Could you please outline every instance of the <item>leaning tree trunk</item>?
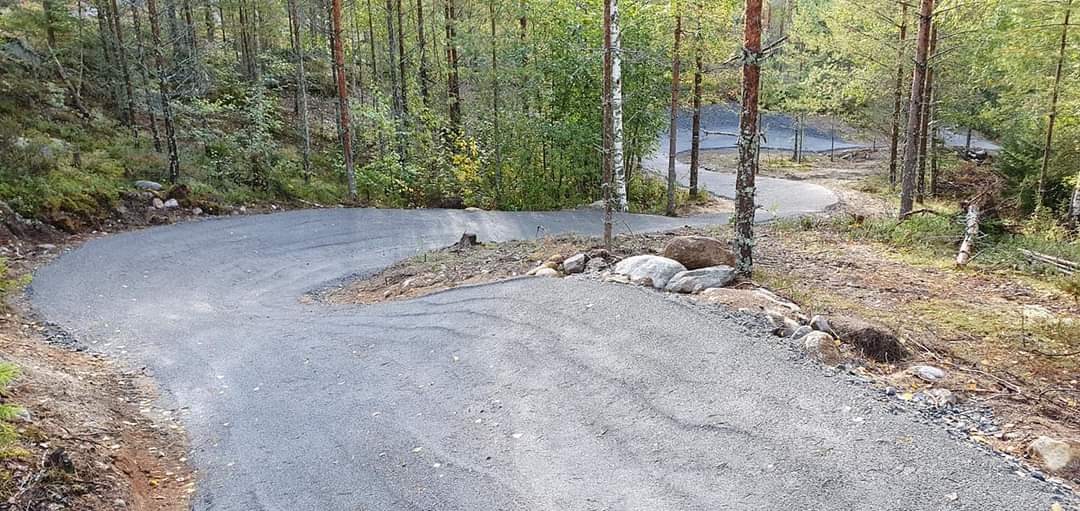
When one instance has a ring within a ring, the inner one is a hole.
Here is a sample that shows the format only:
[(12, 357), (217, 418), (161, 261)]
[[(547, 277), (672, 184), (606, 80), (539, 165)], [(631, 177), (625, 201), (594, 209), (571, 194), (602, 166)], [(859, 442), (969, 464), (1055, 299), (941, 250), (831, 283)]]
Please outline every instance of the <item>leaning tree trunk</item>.
[(132, 128), (136, 136), (138, 132), (135, 121), (135, 95), (128, 62), (127, 52), (123, 37), (123, 29), (121, 23), (121, 17), (116, 0), (109, 0), (109, 5), (111, 9), (110, 18), (112, 22), (112, 27), (117, 45), (117, 54), (122, 74), (126, 98), (126, 105), (124, 118), (125, 124)]
[(979, 202), (977, 199), (971, 201), (968, 205), (966, 215), (964, 237), (956, 259), (956, 267), (963, 267), (970, 261), (975, 241), (979, 233), (979, 223), (980, 213)]
[(918, 152), (918, 136), (921, 117), (923, 88), (925, 84), (930, 36), (930, 27), (932, 19), (934, 6), (934, 0), (921, 0), (915, 60), (906, 132), (906, 141), (904, 154), (901, 195), (901, 203), (899, 213), (899, 218), (904, 218), (913, 208), (916, 185), (916, 167)]
[(677, 120), (679, 103), (680, 65), (681, 19), (681, 15), (676, 11), (675, 18), (674, 43), (673, 47), (670, 118), (669, 133), (669, 144), (667, 174), (667, 200), (666, 215), (671, 216), (676, 216), (676, 175), (677, 133)]
[(332, 28), (334, 44), (333, 49), (334, 66), (337, 74), (336, 79), (338, 100), (339, 120), (342, 131), (341, 142), (343, 155), (348, 183), (348, 191), (350, 200), (356, 201), (357, 197), (356, 179), (351, 145), (350, 124), (350, 115), (342, 43), (341, 4), (341, 0), (331, 0), (331, 8)]
[(736, 181), (736, 218), (735, 229), (736, 273), (747, 278), (752, 275), (754, 239), (753, 226), (755, 211), (755, 177), (758, 165), (757, 157), (759, 140), (758, 125), (759, 116), (758, 105), (760, 81), (760, 60), (762, 56), (761, 35), (762, 18), (761, 20), (762, 0), (746, 0), (745, 13), (743, 78), (742, 89), (742, 106), (740, 115), (739, 157)]
[(894, 99), (890, 143), (889, 181), (894, 190), (897, 182), (898, 153), (900, 134), (900, 124), (902, 112), (902, 105), (905, 45), (907, 32), (907, 16), (908, 6), (907, 2), (901, 2), (900, 21), (897, 56), (897, 70), (894, 91)]
[(1048, 124), (1043, 154), (1043, 158), (1038, 179), (1038, 188), (1036, 198), (1036, 211), (1040, 210), (1044, 206), (1046, 186), (1046, 178), (1052, 151), (1053, 133), (1057, 114), (1058, 100), (1060, 89), (1060, 85), (1067, 44), (1068, 31), (1071, 12), (1071, 0), (1066, 0), (1064, 18), (1060, 40), (1059, 49), (1048, 117)]

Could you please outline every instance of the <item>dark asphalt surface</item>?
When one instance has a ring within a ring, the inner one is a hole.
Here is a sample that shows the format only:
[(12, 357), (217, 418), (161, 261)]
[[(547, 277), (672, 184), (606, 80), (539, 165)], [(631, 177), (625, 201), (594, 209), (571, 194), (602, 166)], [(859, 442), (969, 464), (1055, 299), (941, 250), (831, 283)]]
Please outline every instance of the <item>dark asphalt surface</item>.
[[(1013, 474), (1001, 458), (951, 440), (942, 429), (918, 423), (910, 412), (894, 413), (881, 395), (824, 374), (823, 369), (720, 309), (705, 310), (647, 289), (575, 279), (525, 279), (449, 291), (412, 301), (372, 306), (301, 304), (297, 297), (354, 273), (368, 273), (423, 249), (447, 245), (469, 229), (487, 240), (533, 237), (541, 224), (547, 232), (597, 232), (599, 212), (501, 213), (425, 210), (333, 209), (217, 219), (153, 228), (92, 241), (37, 272), (30, 295), (37, 309), (97, 350), (147, 368), (164, 390), (163, 405), (180, 408), (200, 477), (195, 510), (425, 510), (730, 509), (1049, 510), (1053, 492), (1042, 483)], [(675, 227), (686, 220), (633, 216), (624, 218), (635, 231)]]
[[(465, 231), (477, 232), (482, 240), (522, 239), (560, 232), (598, 233), (599, 211), (516, 213), (413, 210), (333, 209), (204, 220), (125, 233), (89, 242), (37, 272), (30, 291), (35, 308), (95, 350), (147, 369), (163, 390), (162, 406), (178, 409), (191, 438), (192, 460), (201, 474), (194, 509), (235, 511), (308, 510), (1049, 510), (1055, 489), (1016, 473), (1001, 458), (951, 439), (942, 428), (919, 423), (911, 412), (898, 411), (882, 395), (832, 376), (744, 317), (645, 289), (578, 279), (523, 279), (453, 290), (410, 301), (370, 306), (303, 304), (297, 298), (353, 275), (372, 273), (399, 259), (454, 242)], [(837, 201), (830, 191), (814, 185), (759, 178), (759, 221), (819, 210)], [(628, 215), (620, 217), (620, 230), (644, 231), (727, 221), (726, 215), (681, 219)], [(705, 188), (722, 195), (733, 186), (724, 175), (704, 172)]]

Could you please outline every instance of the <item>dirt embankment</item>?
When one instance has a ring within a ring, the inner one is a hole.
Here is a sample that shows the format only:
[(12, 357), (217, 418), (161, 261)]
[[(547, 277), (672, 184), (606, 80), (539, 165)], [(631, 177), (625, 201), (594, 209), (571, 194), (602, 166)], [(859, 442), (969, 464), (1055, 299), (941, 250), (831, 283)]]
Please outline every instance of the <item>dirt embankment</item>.
[[(58, 329), (35, 319), (23, 297), (15, 295), (0, 310), (0, 359), (17, 366), (21, 373), (2, 396), (3, 403), (19, 405), (24, 411), (10, 422), (19, 436), (12, 444), (0, 448), (0, 509), (37, 510), (185, 510), (197, 477), (187, 463), (187, 441), (175, 411), (159, 408), (154, 384), (149, 377), (102, 356), (83, 351), (77, 341)], [(8, 265), (7, 279), (19, 280), (64, 250), (89, 236), (62, 236), (52, 230), (38, 226), (27, 238), (9, 238), (0, 248), (0, 254)]]

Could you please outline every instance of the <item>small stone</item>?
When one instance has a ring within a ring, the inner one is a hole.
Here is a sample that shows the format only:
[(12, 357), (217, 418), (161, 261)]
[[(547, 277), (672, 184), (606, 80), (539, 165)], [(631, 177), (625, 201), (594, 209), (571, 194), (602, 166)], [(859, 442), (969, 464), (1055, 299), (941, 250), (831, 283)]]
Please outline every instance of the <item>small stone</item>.
[(153, 208), (158, 209), (163, 209), (165, 206), (164, 202), (159, 198), (158, 197), (154, 197), (152, 201), (152, 204)]
[(550, 268), (541, 268), (533, 274), (538, 277), (559, 277), (561, 274), (557, 270)]
[(924, 393), (932, 404), (938, 407), (955, 404), (958, 402), (958, 397), (954, 393), (947, 389), (941, 388), (936, 388), (925, 391)]
[(911, 368), (914, 375), (927, 382), (937, 382), (942, 380), (948, 375), (945, 371), (937, 367), (926, 365), (918, 365)]
[(831, 332), (831, 328), (827, 320), (824, 316), (818, 315), (814, 315), (810, 320), (810, 326), (815, 330), (826, 332)]
[(140, 190), (146, 190), (159, 191), (163, 188), (161, 184), (153, 181), (145, 180), (138, 180), (133, 183), (135, 187)]
[(545, 262), (549, 262), (554, 263), (557, 265), (562, 263), (563, 262), (565, 258), (560, 254), (553, 254), (547, 258)]
[(203, 210), (199, 207), (194, 207), (191, 212), (193, 216), (199, 216), (203, 214)]
[(586, 264), (585, 271), (590, 272), (598, 272), (602, 270), (608, 266), (607, 262), (603, 258), (597, 257), (592, 257), (588, 259)]
[(580, 273), (585, 270), (587, 262), (587, 255), (580, 253), (564, 260), (562, 264), (564, 272), (568, 274)]
[(177, 200), (173, 198), (170, 198), (163, 203), (163, 206), (167, 209), (175, 209), (180, 207), (180, 206)]
[(245, 214), (247, 213), (247, 209), (246, 206), (240, 206), (237, 211), (241, 214)]
[(1040, 436), (1029, 444), (1028, 449), (1029, 454), (1035, 455), (1042, 460), (1046, 468), (1051, 471), (1057, 471), (1066, 467), (1070, 462), (1072, 458), (1071, 446), (1068, 443), (1045, 436)]
[(38, 244), (37, 247), (38, 248), (42, 250), (51, 250), (56, 248), (55, 244), (44, 243), (42, 244)]
[(470, 212), (479, 212), (484, 211), (483, 209), (476, 207), (466, 207), (463, 211)]
[(897, 394), (897, 390), (895, 387), (889, 386), (884, 389), (884, 393), (888, 396), (894, 396)]

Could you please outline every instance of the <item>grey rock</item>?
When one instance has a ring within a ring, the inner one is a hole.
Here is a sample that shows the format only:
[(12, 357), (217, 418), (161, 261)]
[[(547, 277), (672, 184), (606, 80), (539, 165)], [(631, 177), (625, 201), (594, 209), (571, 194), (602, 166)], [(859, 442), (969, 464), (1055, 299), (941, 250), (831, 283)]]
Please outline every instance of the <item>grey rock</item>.
[(814, 331), (814, 329), (806, 325), (804, 325), (799, 327), (792, 333), (790, 337), (794, 340), (798, 340), (810, 333)]
[(159, 198), (155, 197), (152, 200), (152, 202), (153, 208), (158, 209), (163, 209), (165, 206), (164, 202)]
[(793, 312), (798, 312), (802, 309), (798, 305), (777, 295), (765, 288), (758, 288), (753, 291), (753, 293), (775, 304), (783, 307)]
[(918, 365), (911, 368), (913, 374), (924, 381), (931, 382), (937, 382), (942, 380), (948, 375), (945, 371), (937, 367), (926, 365)]
[(828, 321), (824, 316), (820, 315), (814, 315), (810, 320), (810, 326), (815, 330), (826, 332), (831, 332), (832, 330), (830, 325)]
[(732, 282), (735, 278), (734, 268), (727, 266), (712, 266), (704, 268), (679, 272), (672, 277), (664, 288), (668, 291), (687, 293), (699, 293), (705, 289), (723, 287)]
[(163, 203), (163, 206), (167, 209), (175, 209), (180, 207), (180, 206), (177, 200), (173, 198), (170, 198)]
[(584, 271), (588, 262), (586, 254), (579, 253), (564, 260), (562, 264), (564, 272), (568, 274), (580, 273)]
[(1058, 471), (1068, 466), (1072, 458), (1072, 451), (1071, 447), (1068, 443), (1045, 436), (1040, 436), (1029, 444), (1028, 449), (1029, 454), (1036, 456), (1043, 461), (1046, 468), (1051, 471)]
[(832, 336), (826, 332), (814, 331), (803, 336), (802, 341), (803, 349), (810, 355), (828, 364), (835, 364), (840, 360), (840, 356), (838, 348)]
[(147, 180), (138, 180), (133, 183), (135, 187), (140, 190), (147, 190), (158, 191), (162, 189), (162, 185), (156, 182)]
[(614, 269), (614, 273), (627, 276), (632, 282), (644, 284), (645, 279), (649, 279), (649, 285), (658, 289), (664, 289), (670, 279), (678, 273), (687, 270), (682, 264), (669, 258), (652, 255), (641, 255), (630, 257), (619, 262)]
[(203, 210), (199, 207), (196, 207), (192, 209), (191, 213), (195, 216), (199, 216), (203, 214)]

